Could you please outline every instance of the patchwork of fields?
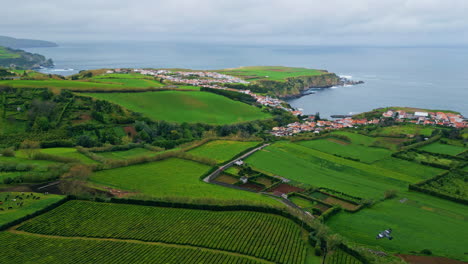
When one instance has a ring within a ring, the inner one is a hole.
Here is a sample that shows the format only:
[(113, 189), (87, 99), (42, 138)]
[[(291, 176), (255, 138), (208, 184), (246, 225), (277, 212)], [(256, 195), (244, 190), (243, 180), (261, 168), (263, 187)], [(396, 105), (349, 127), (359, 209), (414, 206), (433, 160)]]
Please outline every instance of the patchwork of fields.
[(385, 191), (389, 189), (402, 189), (406, 188), (408, 183), (417, 182), (421, 180), (420, 178), (410, 175), (400, 173), (393, 171), (338, 157), (302, 146), (298, 144), (286, 142), (278, 142), (256, 153), (247, 159), (246, 162), (256, 168), (300, 182), (319, 187), (325, 187), (341, 191), (345, 193), (363, 198), (372, 198), (377, 199), (382, 198)]
[(96, 98), (109, 101), (120, 105), (130, 110), (141, 113), (155, 120), (161, 120), (181, 123), (185, 122), (190, 123), (227, 124), (245, 122), (260, 119), (266, 119), (270, 117), (268, 113), (263, 113), (260, 109), (240, 102), (231, 100), (223, 96), (205, 92), (190, 92), (162, 91), (160, 92), (128, 93), (94, 93), (86, 95)]
[[(246, 162), (255, 168), (298, 182), (309, 184), (316, 187), (324, 187), (355, 196), (376, 201), (378, 202), (369, 208), (365, 208), (355, 213), (340, 213), (326, 222), (332, 230), (359, 244), (370, 246), (378, 250), (410, 254), (425, 249), (432, 251), (434, 255), (466, 260), (465, 247), (461, 241), (468, 236), (468, 212), (465, 205), (420, 193), (408, 191), (408, 184), (427, 180), (443, 173), (443, 169), (422, 165), (422, 161), (450, 166), (461, 163), (461, 160), (451, 160), (446, 157), (408, 151), (402, 154), (412, 159), (411, 161), (391, 157), (391, 150), (381, 149), (381, 156), (374, 146), (376, 139), (357, 134), (345, 132), (335, 132), (334, 134), (348, 137), (349, 141), (338, 138), (331, 138), (307, 141), (292, 142), (277, 142), (249, 157)], [(466, 197), (466, 175), (459, 171), (459, 174), (450, 173), (436, 181), (430, 181), (424, 187), (457, 197)], [(466, 148), (437, 143), (433, 143), (420, 149), (436, 153), (453, 155), (463, 152)], [(293, 195), (290, 200), (303, 208), (317, 207), (315, 202)], [(383, 239), (376, 240), (375, 235), (387, 228), (392, 228), (394, 240)], [(395, 190), (396, 198), (383, 201), (384, 193), (389, 190)], [(332, 263), (341, 256), (328, 256), (326, 262)]]

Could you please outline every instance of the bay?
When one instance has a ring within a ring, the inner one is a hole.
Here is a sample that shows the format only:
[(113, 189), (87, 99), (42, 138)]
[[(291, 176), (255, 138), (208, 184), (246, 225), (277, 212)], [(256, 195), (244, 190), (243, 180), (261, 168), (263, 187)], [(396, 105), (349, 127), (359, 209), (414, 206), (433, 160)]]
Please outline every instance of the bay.
[(354, 80), (363, 80), (365, 84), (343, 87), (336, 87), (317, 90), (312, 94), (287, 101), (294, 107), (303, 109), (304, 113), (311, 114), (320, 112), (322, 117), (327, 117), (333, 114), (342, 114), (357, 113), (384, 106), (406, 106), (436, 109), (452, 109), (468, 116), (468, 47), (365, 47), (343, 46), (293, 46), (271, 45), (244, 45), (192, 43), (142, 42), (123, 42), (69, 43), (65, 42), (54, 48), (35, 48), (26, 50), (44, 55), (53, 59), (56, 65), (55, 69), (48, 69), (44, 72), (67, 75), (75, 73), (81, 70), (103, 68), (142, 68), (146, 67), (161, 68), (217, 69), (259, 65), (275, 65), (324, 69), (342, 75), (349, 76)]

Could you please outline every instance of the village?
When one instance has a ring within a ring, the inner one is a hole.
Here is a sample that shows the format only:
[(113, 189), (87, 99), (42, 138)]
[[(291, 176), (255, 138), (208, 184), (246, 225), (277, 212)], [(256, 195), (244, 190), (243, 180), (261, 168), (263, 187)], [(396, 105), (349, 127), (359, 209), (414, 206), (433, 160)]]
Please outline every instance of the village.
[(434, 125), (458, 128), (468, 128), (468, 122), (466, 118), (459, 114), (439, 112), (408, 112), (401, 110), (394, 109), (385, 111), (380, 118), (375, 118), (370, 120), (366, 119), (354, 119), (351, 117), (347, 117), (331, 121), (327, 120), (315, 120), (315, 116), (310, 116), (304, 119), (304, 123), (295, 122), (283, 127), (274, 127), (270, 133), (278, 137), (285, 136), (292, 136), (292, 135), (304, 132), (312, 132), (318, 134), (322, 131), (356, 127), (366, 125), (378, 124), (385, 121), (386, 118), (393, 118), (396, 123), (410, 123), (428, 126), (436, 126)]
[[(311, 132), (318, 134), (323, 131), (362, 126), (367, 125), (375, 125), (384, 122), (385, 118), (392, 118), (397, 123), (410, 123), (422, 125), (441, 126), (460, 128), (468, 127), (468, 120), (459, 114), (439, 112), (425, 112), (421, 111), (409, 112), (398, 109), (391, 109), (382, 113), (381, 117), (372, 119), (354, 119), (350, 116), (345, 117), (332, 120), (316, 120), (314, 114), (303, 119), (304, 122), (296, 122), (280, 127), (274, 127), (271, 132), (272, 135), (280, 137), (285, 136), (290, 136), (304, 132)], [(229, 88), (220, 85), (220, 84), (237, 83), (248, 84), (249, 82), (234, 76), (227, 75), (209, 71), (173, 71), (162, 69), (157, 70), (143, 69), (113, 69), (106, 73), (128, 73), (132, 71), (140, 74), (154, 76), (174, 83), (190, 85), (216, 89), (228, 90), (247, 94), (256, 99), (257, 103), (269, 107), (281, 109), (290, 112), (296, 116), (303, 116), (302, 111), (286, 107), (286, 103), (280, 99), (274, 98), (267, 95), (261, 95), (253, 93), (249, 90), (241, 90)]]
[(157, 70), (145, 69), (114, 69), (105, 72), (109, 74), (116, 73), (127, 73), (134, 72), (159, 78), (178, 84), (184, 84), (209, 88), (227, 90), (247, 94), (255, 98), (258, 103), (262, 105), (285, 110), (297, 116), (302, 114), (302, 112), (291, 108), (285, 107), (285, 102), (279, 99), (268, 96), (261, 95), (253, 93), (249, 90), (241, 90), (223, 87), (218, 84), (240, 83), (243, 84), (249, 84), (249, 82), (233, 76), (207, 71), (173, 71), (162, 69)]

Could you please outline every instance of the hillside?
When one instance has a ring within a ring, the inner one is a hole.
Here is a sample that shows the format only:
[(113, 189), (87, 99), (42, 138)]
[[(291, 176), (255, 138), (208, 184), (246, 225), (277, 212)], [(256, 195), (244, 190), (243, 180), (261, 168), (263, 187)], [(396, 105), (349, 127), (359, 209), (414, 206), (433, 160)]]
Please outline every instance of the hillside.
[(19, 39), (11, 37), (4, 36), (0, 36), (0, 46), (2, 46), (17, 49), (22, 48), (26, 48), (47, 47), (56, 47), (59, 46), (55, 43), (47, 41), (40, 40), (26, 39)]
[(0, 46), (0, 67), (8, 67), (20, 69), (34, 69), (42, 67), (51, 67), (54, 65), (52, 59), (47, 59), (43, 55), (30, 53), (22, 50), (19, 50), (6, 47)]
[(324, 70), (321, 70), (302, 68), (275, 66), (253, 66), (249, 67), (243, 67), (231, 69), (227, 69), (216, 71), (217, 72), (239, 77), (251, 83), (248, 85), (227, 85), (228, 87), (238, 89), (249, 89), (254, 92), (264, 93), (284, 98), (300, 96), (302, 92), (312, 87), (319, 88), (325, 88), (337, 85), (343, 84), (343, 80), (334, 73), (330, 73)]

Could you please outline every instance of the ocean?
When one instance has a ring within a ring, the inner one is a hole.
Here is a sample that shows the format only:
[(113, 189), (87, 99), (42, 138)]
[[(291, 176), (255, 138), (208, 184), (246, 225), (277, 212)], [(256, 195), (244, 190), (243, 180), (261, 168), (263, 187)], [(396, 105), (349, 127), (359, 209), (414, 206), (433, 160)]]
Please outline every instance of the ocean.
[(407, 106), (434, 109), (451, 109), (468, 116), (468, 47), (374, 47), (328, 46), (239, 45), (221, 44), (142, 42), (101, 42), (99, 43), (58, 43), (60, 47), (48, 48), (31, 48), (26, 51), (42, 54), (53, 59), (56, 65), (55, 69), (49, 69), (44, 72), (68, 75), (86, 69), (109, 68), (141, 68), (145, 67), (166, 68), (217, 69), (259, 65), (276, 65), (324, 69), (355, 80), (361, 80), (366, 83), (360, 85), (319, 89), (312, 94), (287, 101), (294, 107), (302, 109), (305, 114), (320, 113), (323, 118), (335, 114), (346, 114), (364, 112), (378, 107), (395, 106)]

